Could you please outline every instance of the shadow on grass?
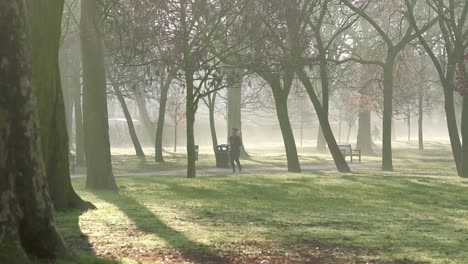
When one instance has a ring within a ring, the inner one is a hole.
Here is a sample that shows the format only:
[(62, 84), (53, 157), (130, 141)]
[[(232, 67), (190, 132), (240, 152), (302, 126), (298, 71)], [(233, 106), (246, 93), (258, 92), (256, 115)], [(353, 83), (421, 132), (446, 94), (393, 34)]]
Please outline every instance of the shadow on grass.
[(156, 215), (143, 205), (134, 199), (121, 193), (96, 191), (92, 193), (97, 197), (116, 206), (133, 221), (140, 231), (153, 234), (159, 237), (169, 244), (181, 253), (183, 257), (195, 263), (230, 263), (230, 261), (220, 256), (212, 249), (207, 246), (192, 240), (182, 233), (174, 229), (165, 223)]
[(112, 260), (102, 259), (94, 255), (95, 253), (87, 235), (83, 234), (79, 225), (79, 217), (86, 211), (74, 210), (73, 211), (63, 212), (56, 212), (56, 219), (62, 235), (68, 247), (73, 250), (72, 259), (59, 259), (52, 263), (57, 264), (72, 264), (70, 263), (79, 264), (118, 264), (119, 262)]

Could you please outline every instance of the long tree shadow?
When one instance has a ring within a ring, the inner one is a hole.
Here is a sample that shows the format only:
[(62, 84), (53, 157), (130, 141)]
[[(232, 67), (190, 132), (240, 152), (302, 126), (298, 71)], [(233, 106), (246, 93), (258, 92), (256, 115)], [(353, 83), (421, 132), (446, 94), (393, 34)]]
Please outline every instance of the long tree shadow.
[(99, 264), (117, 264), (118, 262), (113, 260), (103, 259), (96, 256), (92, 246), (87, 235), (82, 233), (79, 223), (79, 217), (86, 211), (76, 210), (64, 212), (56, 212), (56, 220), (63, 238), (69, 248), (73, 249), (73, 254), (71, 255), (74, 259), (74, 263)]
[(182, 233), (169, 226), (165, 223), (156, 215), (143, 205), (134, 199), (121, 193), (109, 192), (100, 192), (96, 191), (92, 193), (97, 197), (116, 206), (133, 221), (140, 231), (147, 233), (151, 233), (158, 236), (179, 251), (184, 258), (195, 263), (230, 263), (230, 260), (223, 257), (211, 248), (203, 244), (195, 242)]

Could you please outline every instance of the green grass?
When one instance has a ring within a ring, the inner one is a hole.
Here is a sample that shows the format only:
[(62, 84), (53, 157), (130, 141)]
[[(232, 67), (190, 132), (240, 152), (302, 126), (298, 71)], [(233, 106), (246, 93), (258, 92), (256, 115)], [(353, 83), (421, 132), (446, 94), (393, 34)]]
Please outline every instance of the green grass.
[(398, 263), (468, 263), (468, 180), (455, 177), (453, 165), (447, 164), (437, 165), (413, 166), (391, 173), (383, 173), (373, 169), (358, 170), (352, 175), (345, 175), (329, 172), (294, 174), (268, 174), (202, 177), (191, 180), (181, 177), (134, 177), (118, 178), (119, 192), (85, 191), (83, 179), (74, 180), (74, 185), (82, 197), (93, 202), (99, 209), (83, 213), (59, 213), (57, 217), (61, 231), (66, 240), (84, 250), (92, 247), (98, 256), (115, 258), (130, 263), (129, 259), (151, 260), (153, 252), (200, 252), (211, 253), (236, 251), (231, 245), (242, 245), (242, 251), (235, 254), (249, 254), (266, 250), (264, 245), (271, 245), (266, 249), (276, 252), (289, 251), (283, 246), (289, 243), (306, 244), (310, 242), (327, 245), (334, 248), (349, 248), (363, 249), (359, 253), (335, 250), (331, 253), (334, 257), (355, 260), (380, 260)]
[[(129, 148), (113, 150), (112, 160), (114, 173), (127, 173), (170, 170), (177, 169), (185, 169), (187, 164), (185, 153), (181, 153), (165, 152), (165, 163), (154, 163), (154, 155), (147, 155), (145, 160), (138, 159), (133, 153), (133, 149)], [(393, 153), (395, 163), (418, 162), (449, 162), (453, 161), (450, 146), (447, 142), (429, 141), (425, 142), (425, 150), (421, 151), (418, 148), (417, 141), (398, 141), (393, 143), (394, 150)], [(261, 167), (287, 167), (286, 157), (283, 149), (278, 147), (264, 148), (248, 148), (249, 153), (252, 157), (245, 159), (241, 159), (242, 163), (246, 168)], [(299, 158), (301, 165), (333, 164), (333, 159), (329, 153), (317, 153), (313, 147), (298, 148)], [(197, 163), (197, 168), (215, 168), (215, 159), (211, 149), (208, 146), (201, 149), (199, 160)], [(380, 155), (381, 151), (377, 145), (375, 156), (363, 156), (363, 162), (381, 162)], [(86, 172), (83, 166), (76, 167), (76, 172), (81, 173)], [(145, 149), (146, 154), (150, 154), (155, 150), (149, 149)]]

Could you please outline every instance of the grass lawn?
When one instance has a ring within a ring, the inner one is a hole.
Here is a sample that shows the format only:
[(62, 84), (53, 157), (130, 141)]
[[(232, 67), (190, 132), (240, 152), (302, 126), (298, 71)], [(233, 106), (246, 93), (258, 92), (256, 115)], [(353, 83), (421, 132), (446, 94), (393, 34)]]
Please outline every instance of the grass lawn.
[[(165, 152), (165, 163), (154, 163), (154, 149), (150, 148), (144, 149), (147, 156), (145, 160), (141, 160), (136, 157), (132, 148), (114, 148), (112, 152), (112, 160), (114, 173), (126, 173), (156, 171), (178, 169), (185, 169), (187, 164), (185, 153), (181, 153)], [(425, 150), (419, 151), (417, 141), (398, 141), (393, 143), (393, 148), (394, 162), (398, 163), (415, 162), (449, 162), (453, 161), (449, 143), (438, 141), (427, 141), (425, 144)], [(246, 168), (261, 167), (287, 167), (286, 157), (284, 153), (284, 149), (280, 146), (274, 146), (267, 148), (261, 148), (257, 147), (247, 148), (251, 157), (240, 161)], [(334, 164), (330, 153), (317, 153), (314, 147), (297, 148), (301, 165)], [(199, 168), (214, 168), (216, 163), (212, 150), (209, 146), (202, 146), (200, 150), (200, 156), (196, 166)], [(376, 150), (376, 155), (363, 157), (363, 162), (381, 162), (380, 151), (378, 144)], [(85, 173), (85, 167), (81, 166), (76, 168), (76, 173)]]
[(57, 218), (62, 233), (69, 244), (84, 251), (91, 251), (99, 257), (113, 259), (123, 263), (180, 263), (388, 263), (468, 263), (468, 180), (455, 177), (453, 165), (440, 165), (411, 166), (392, 173), (384, 173), (370, 168), (357, 170), (351, 176), (328, 172), (293, 174), (259, 174), (207, 176), (194, 179), (173, 176), (145, 177), (123, 177), (117, 179), (120, 192), (84, 191), (84, 179), (75, 179), (73, 183), (81, 196), (93, 202), (99, 209), (86, 212), (57, 213)]

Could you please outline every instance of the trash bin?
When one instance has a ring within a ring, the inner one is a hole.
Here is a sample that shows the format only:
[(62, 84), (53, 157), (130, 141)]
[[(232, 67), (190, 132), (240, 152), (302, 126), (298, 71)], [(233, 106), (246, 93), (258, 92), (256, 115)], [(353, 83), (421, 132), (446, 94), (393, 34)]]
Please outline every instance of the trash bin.
[(216, 161), (216, 167), (219, 168), (230, 168), (230, 155), (229, 151), (230, 149), (230, 145), (224, 144), (220, 145), (218, 145), (216, 151), (215, 155)]
[(198, 161), (199, 157), (199, 145), (195, 145), (195, 160)]

